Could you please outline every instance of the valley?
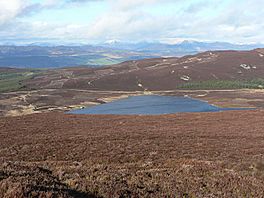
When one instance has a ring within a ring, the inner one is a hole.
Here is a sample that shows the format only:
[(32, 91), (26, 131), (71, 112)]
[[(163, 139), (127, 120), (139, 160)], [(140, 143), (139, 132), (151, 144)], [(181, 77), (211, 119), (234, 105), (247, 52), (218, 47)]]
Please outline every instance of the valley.
[[(264, 66), (264, 53), (263, 48), (249, 51), (210, 51), (182, 57), (133, 60), (98, 68), (90, 68), (81, 66), (64, 68), (27, 69), (2, 67), (0, 71), (0, 197), (86, 197), (175, 197), (242, 197), (247, 194), (256, 197), (262, 197), (264, 180), (263, 169), (263, 148)], [(223, 108), (253, 108), (253, 110), (243, 110), (216, 112), (181, 113), (162, 115), (90, 115), (68, 114), (71, 110), (91, 107), (134, 96), (145, 95), (173, 96), (193, 98)]]
[(188, 96), (197, 99), (207, 101), (211, 104), (221, 107), (245, 107), (256, 108), (263, 107), (264, 81), (264, 52), (262, 48), (250, 51), (223, 51), (205, 52), (180, 58), (160, 58), (128, 61), (118, 64), (98, 68), (76, 67), (53, 69), (23, 69), (1, 68), (0, 89), (2, 93), (0, 99), (1, 108), (0, 115), (20, 115), (53, 111), (66, 111), (78, 108), (82, 108), (100, 104), (129, 96), (150, 94), (184, 96)]

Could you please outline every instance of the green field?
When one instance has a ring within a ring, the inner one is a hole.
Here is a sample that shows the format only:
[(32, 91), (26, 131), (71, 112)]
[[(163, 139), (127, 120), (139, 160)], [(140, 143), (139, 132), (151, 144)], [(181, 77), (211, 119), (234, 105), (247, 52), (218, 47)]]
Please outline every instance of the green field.
[(33, 71), (12, 72), (8, 72), (0, 73), (0, 92), (5, 92), (16, 91), (23, 88), (23, 81), (31, 78), (39, 72), (40, 71)]

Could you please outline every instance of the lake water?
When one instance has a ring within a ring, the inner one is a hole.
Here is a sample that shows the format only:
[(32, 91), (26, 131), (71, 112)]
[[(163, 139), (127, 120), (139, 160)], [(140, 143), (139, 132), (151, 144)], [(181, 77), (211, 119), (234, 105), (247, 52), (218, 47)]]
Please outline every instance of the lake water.
[(238, 110), (241, 108), (221, 108), (208, 104), (207, 102), (194, 99), (187, 97), (164, 96), (154, 95), (145, 95), (141, 96), (134, 96), (108, 103), (86, 108), (83, 109), (73, 110), (68, 113), (75, 114), (110, 114), (133, 115), (150, 115), (169, 114), (183, 112), (215, 112), (229, 110)]

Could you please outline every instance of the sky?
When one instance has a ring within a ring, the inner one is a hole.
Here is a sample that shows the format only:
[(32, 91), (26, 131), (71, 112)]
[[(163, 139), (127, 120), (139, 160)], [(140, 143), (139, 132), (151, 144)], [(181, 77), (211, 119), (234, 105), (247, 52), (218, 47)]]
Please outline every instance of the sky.
[(263, 0), (0, 0), (0, 42), (67, 42), (98, 43), (116, 40), (126, 42), (140, 42), (145, 41), (152, 42), (175, 43), (185, 40), (192, 40), (213, 42), (214, 41), (222, 41), (236, 43), (264, 43), (264, 9), (262, 9)]

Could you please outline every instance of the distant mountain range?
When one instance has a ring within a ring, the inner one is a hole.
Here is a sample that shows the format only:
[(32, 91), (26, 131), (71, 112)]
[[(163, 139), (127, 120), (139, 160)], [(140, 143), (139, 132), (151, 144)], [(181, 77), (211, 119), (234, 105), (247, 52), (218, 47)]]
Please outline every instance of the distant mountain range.
[(202, 42), (185, 40), (185, 41), (176, 44), (154, 43), (145, 42), (137, 43), (125, 43), (116, 41), (108, 42), (104, 44), (101, 45), (105, 47), (110, 47), (114, 49), (121, 49), (140, 52), (155, 54), (161, 56), (171, 56), (176, 57), (186, 55), (195, 54), (201, 52), (207, 51), (224, 50), (252, 50), (258, 48), (263, 48), (264, 44), (234, 44), (226, 42)]
[(81, 66), (95, 67), (114, 64), (129, 60), (134, 60), (159, 57), (148, 53), (125, 50), (122, 50), (99, 46), (86, 45), (84, 46), (37, 46), (33, 44), (32, 45), (22, 46), (0, 46), (0, 67), (7, 67), (30, 68), (53, 68), (64, 67)]
[(56, 46), (54, 44), (46, 42), (40, 42), (28, 44), (23, 46), (5, 45), (0, 46), (0, 67), (40, 68), (55, 68), (62, 67), (81, 66), (95, 67), (115, 64), (130, 60), (136, 60), (148, 58), (169, 57), (179, 57), (187, 55), (192, 55), (201, 52), (219, 50), (251, 50), (257, 48), (263, 48), (264, 44), (235, 44), (224, 42), (211, 42), (185, 41), (176, 44), (152, 43), (148, 42), (132, 43), (127, 43), (114, 40), (96, 45), (71, 44)]

